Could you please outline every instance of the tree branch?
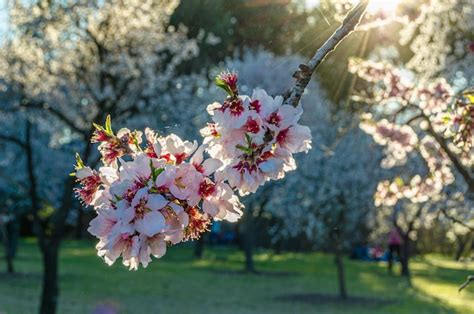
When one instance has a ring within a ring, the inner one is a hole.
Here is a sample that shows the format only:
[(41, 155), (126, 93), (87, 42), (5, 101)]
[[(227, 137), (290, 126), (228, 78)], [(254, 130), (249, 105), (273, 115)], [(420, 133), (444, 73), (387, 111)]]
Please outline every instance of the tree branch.
[(26, 143), (24, 142), (20, 139), (13, 136), (6, 135), (0, 134), (0, 140), (4, 140), (15, 144), (19, 146), (20, 148), (25, 149), (26, 149)]
[(454, 223), (456, 223), (466, 228), (471, 231), (474, 231), (474, 227), (469, 225), (465, 222), (457, 218), (452, 215), (451, 215), (447, 212), (446, 208), (441, 208), (440, 210), (445, 216), (447, 218), (453, 222)]
[(37, 179), (35, 171), (35, 167), (33, 147), (32, 138), (31, 140), (32, 127), (31, 123), (27, 118), (26, 125), (26, 141), (25, 152), (27, 159), (27, 169), (30, 186), (29, 189), (29, 196), (31, 204), (31, 210), (33, 217), (33, 223), (37, 234), (40, 247), (43, 251), (46, 247), (46, 242), (45, 231), (43, 227), (41, 218), (39, 216), (40, 206), (40, 202), (38, 196), (37, 183)]
[(428, 126), (427, 132), (437, 141), (446, 154), (453, 164), (456, 169), (461, 175), (464, 179), (468, 187), (468, 192), (474, 192), (474, 179), (466, 168), (462, 164), (456, 155), (449, 147), (445, 140), (437, 133), (436, 133), (431, 124), (431, 122), (427, 116), (424, 116), (425, 121), (427, 122)]
[(474, 281), (474, 275), (469, 275), (471, 276), (468, 276), (466, 281), (458, 288), (458, 292), (460, 292), (465, 288), (473, 281)]
[(307, 64), (300, 64), (299, 69), (292, 75), (296, 80), (295, 86), (288, 93), (285, 99), (285, 104), (291, 105), (295, 107), (297, 106), (306, 87), (311, 79), (312, 75), (317, 68), (324, 60), (329, 53), (333, 51), (342, 40), (354, 30), (361, 20), (366, 10), (368, 4), (368, 0), (361, 0), (347, 15), (342, 24), (320, 48), (316, 51), (315, 55), (311, 58)]
[(83, 137), (85, 138), (86, 134), (85, 130), (79, 127), (61, 111), (49, 106), (42, 102), (35, 102), (29, 101), (21, 104), (22, 108), (23, 107), (42, 110), (45, 110), (49, 112), (72, 129), (78, 133)]

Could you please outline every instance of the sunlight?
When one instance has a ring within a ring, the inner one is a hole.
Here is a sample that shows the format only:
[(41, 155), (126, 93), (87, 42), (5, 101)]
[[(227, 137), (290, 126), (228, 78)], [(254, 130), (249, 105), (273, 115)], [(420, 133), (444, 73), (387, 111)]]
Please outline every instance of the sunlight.
[(367, 9), (369, 13), (376, 13), (381, 12), (390, 13), (394, 12), (401, 1), (402, 0), (370, 0), (369, 4)]
[[(387, 13), (391, 13), (395, 11), (402, 0), (370, 0), (368, 6), (367, 11), (372, 14), (382, 12)], [(320, 4), (320, 0), (305, 0), (306, 7), (311, 8), (309, 9), (314, 8), (319, 6)], [(354, 5), (359, 1), (351, 1)]]

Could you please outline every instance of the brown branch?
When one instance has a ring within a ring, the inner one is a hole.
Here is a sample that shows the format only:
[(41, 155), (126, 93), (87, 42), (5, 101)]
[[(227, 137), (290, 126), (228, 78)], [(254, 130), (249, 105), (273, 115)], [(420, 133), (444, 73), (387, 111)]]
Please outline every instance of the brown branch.
[(466, 168), (462, 164), (456, 155), (449, 147), (443, 137), (436, 133), (431, 124), (431, 122), (427, 116), (424, 116), (425, 121), (427, 122), (428, 126), (427, 132), (436, 140), (448, 157), (453, 164), (456, 169), (461, 175), (464, 179), (467, 185), (470, 192), (474, 192), (474, 179)]
[(421, 115), (416, 115), (412, 117), (405, 122), (406, 125), (410, 125), (413, 122), (421, 118), (423, 118), (423, 116)]
[(85, 130), (79, 127), (61, 111), (54, 108), (42, 102), (38, 102), (28, 101), (20, 105), (23, 107), (34, 109), (45, 110), (49, 112), (69, 127), (78, 133), (83, 137), (87, 136), (86, 135)]
[(35, 165), (33, 153), (33, 145), (31, 137), (32, 126), (29, 120), (27, 120), (26, 125), (26, 140), (25, 152), (27, 159), (27, 169), (30, 186), (29, 187), (29, 196), (31, 204), (31, 210), (33, 217), (33, 223), (37, 233), (40, 246), (41, 249), (44, 250), (47, 244), (46, 243), (45, 231), (43, 227), (41, 218), (39, 217), (40, 205), (38, 196), (37, 183), (37, 177), (35, 171)]
[(447, 218), (453, 222), (454, 223), (456, 223), (466, 228), (471, 231), (474, 231), (474, 227), (469, 225), (465, 222), (455, 217), (454, 216), (447, 213), (446, 208), (441, 208), (440, 210), (445, 216)]
[(466, 281), (458, 288), (458, 292), (460, 292), (465, 288), (473, 281), (474, 281), (474, 275), (469, 275), (471, 276), (468, 276)]
[(20, 148), (25, 149), (26, 149), (26, 143), (24, 142), (20, 139), (13, 136), (6, 135), (0, 134), (0, 140), (2, 140), (10, 142), (19, 146)]
[(320, 48), (316, 52), (313, 57), (309, 60), (307, 64), (301, 64), (293, 76), (296, 80), (295, 86), (289, 91), (285, 100), (285, 104), (291, 105), (295, 107), (297, 106), (306, 87), (311, 79), (312, 75), (317, 68), (324, 60), (329, 53), (336, 49), (337, 45), (356, 28), (363, 16), (366, 10), (368, 4), (368, 0), (361, 0), (347, 15), (342, 24)]

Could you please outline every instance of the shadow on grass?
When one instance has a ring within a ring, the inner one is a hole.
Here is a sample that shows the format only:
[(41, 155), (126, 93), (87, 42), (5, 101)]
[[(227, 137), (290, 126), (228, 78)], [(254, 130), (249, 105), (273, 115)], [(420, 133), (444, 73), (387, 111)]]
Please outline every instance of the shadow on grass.
[(281, 302), (301, 302), (308, 303), (314, 305), (332, 305), (336, 304), (338, 305), (355, 306), (374, 307), (378, 307), (396, 303), (397, 301), (393, 299), (376, 298), (357, 296), (351, 296), (345, 299), (344, 299), (337, 295), (332, 294), (318, 293), (306, 293), (302, 294), (291, 294), (278, 296), (273, 299)]
[(273, 271), (259, 270), (251, 272), (249, 271), (242, 270), (222, 269), (215, 269), (210, 271), (216, 274), (229, 275), (253, 275), (257, 276), (278, 277), (285, 277), (296, 276), (300, 275), (300, 274), (296, 272), (280, 271)]
[(12, 283), (17, 282), (20, 280), (37, 281), (39, 282), (42, 278), (42, 274), (41, 273), (33, 272), (18, 272), (12, 273), (0, 272), (0, 282), (8, 284), (8, 283)]

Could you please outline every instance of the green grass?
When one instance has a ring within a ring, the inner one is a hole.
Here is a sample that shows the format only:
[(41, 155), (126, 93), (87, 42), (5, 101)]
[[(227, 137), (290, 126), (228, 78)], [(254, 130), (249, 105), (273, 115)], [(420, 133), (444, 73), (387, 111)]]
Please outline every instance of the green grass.
[[(192, 247), (184, 245), (172, 248), (162, 260), (152, 262), (147, 269), (130, 272), (119, 263), (109, 268), (96, 255), (93, 242), (66, 241), (61, 251), (60, 284), (61, 290), (59, 313), (90, 313), (97, 305), (106, 304), (115, 307), (121, 313), (345, 313), (474, 313), (474, 285), (461, 293), (457, 293), (457, 287), (469, 272), (474, 273), (474, 266), (453, 262), (446, 258), (433, 256), (415, 259), (412, 264), (413, 276), (411, 288), (403, 278), (388, 274), (384, 264), (360, 262), (346, 260), (349, 295), (363, 297), (365, 301), (335, 301), (325, 296), (337, 294), (336, 275), (331, 256), (319, 253), (309, 254), (289, 253), (274, 255), (268, 252), (256, 253), (256, 266), (264, 273), (260, 275), (244, 274), (238, 272), (242, 267), (243, 255), (234, 249), (224, 248), (207, 249), (204, 260), (192, 260)], [(36, 313), (40, 293), (41, 271), (40, 255), (33, 240), (22, 241), (15, 264), (19, 275), (10, 276), (3, 274), (4, 262), (0, 259), (0, 314)], [(310, 293), (320, 294), (310, 302), (304, 302), (287, 296)]]

